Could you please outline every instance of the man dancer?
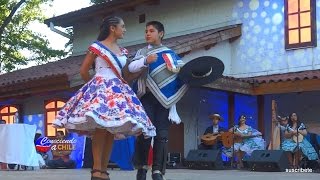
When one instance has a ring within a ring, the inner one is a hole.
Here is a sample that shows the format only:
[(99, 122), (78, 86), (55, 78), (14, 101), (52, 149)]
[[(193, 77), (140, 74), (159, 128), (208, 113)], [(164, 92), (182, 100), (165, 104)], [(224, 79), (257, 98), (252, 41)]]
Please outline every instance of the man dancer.
[[(164, 28), (163, 24), (157, 21), (151, 21), (146, 24), (145, 38), (148, 45), (138, 51), (134, 59), (133, 63), (129, 65), (130, 72), (134, 72), (132, 67), (137, 65), (140, 63), (144, 63), (145, 67), (148, 67), (148, 71), (138, 79), (136, 84), (137, 88), (137, 94), (141, 101), (148, 115), (156, 128), (157, 137), (154, 137), (153, 154), (152, 179), (155, 180), (163, 180), (166, 168), (167, 152), (167, 147), (170, 122), (169, 120), (178, 124), (181, 121), (177, 113), (175, 104), (179, 101), (188, 89), (187, 85), (182, 82), (177, 75), (184, 62), (179, 58), (177, 54), (170, 49), (162, 45), (162, 39), (164, 35)], [(146, 180), (148, 154), (151, 143), (151, 138), (145, 140), (143, 136), (139, 136), (136, 141), (135, 158), (135, 164), (138, 169), (136, 180)]]

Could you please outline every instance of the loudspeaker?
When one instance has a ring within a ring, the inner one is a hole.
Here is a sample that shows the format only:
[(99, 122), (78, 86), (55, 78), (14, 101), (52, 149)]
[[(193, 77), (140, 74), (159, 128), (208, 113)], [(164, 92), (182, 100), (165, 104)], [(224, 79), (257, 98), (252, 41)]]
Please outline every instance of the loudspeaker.
[(220, 150), (190, 150), (187, 156), (186, 161), (186, 166), (191, 169), (223, 169), (223, 164)]
[(176, 163), (180, 163), (181, 161), (181, 153), (177, 152), (179, 153), (175, 152), (169, 152), (167, 158), (167, 162), (171, 162), (174, 161)]
[(243, 164), (243, 168), (248, 169), (248, 170), (252, 168), (252, 165), (250, 161), (250, 156), (245, 155), (242, 159)]
[(251, 157), (248, 158), (247, 161), (249, 168), (253, 171), (264, 171), (269, 172), (284, 171), (289, 168), (289, 163), (287, 155), (286, 155), (285, 151), (281, 150), (256, 150), (252, 152)]
[(169, 152), (167, 158), (167, 166), (165, 166), (169, 169), (174, 169), (178, 167), (178, 166), (181, 162), (181, 153)]

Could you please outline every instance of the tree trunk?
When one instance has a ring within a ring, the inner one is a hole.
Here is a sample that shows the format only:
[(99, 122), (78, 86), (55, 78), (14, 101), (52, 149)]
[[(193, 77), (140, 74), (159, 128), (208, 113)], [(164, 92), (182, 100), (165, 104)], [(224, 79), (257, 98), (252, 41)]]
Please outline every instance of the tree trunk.
[[(21, 5), (27, 1), (25, 0), (19, 0), (21, 1), (17, 3), (13, 8), (10, 13), (8, 17), (6, 17), (4, 21), (3, 22), (3, 23), (0, 28), (0, 61), (2, 58), (2, 53), (1, 55), (2, 49), (2, 36), (5, 29), (12, 19), (14, 15)], [(1, 62), (0, 65), (0, 74), (2, 70), (1, 69)]]
[(21, 5), (26, 2), (26, 0), (22, 0), (16, 4), (11, 11), (9, 15), (3, 22), (3, 23), (0, 28), (0, 37), (2, 37), (2, 35), (4, 31), (4, 30), (8, 24), (9, 24), (12, 19), (12, 18), (17, 10), (18, 10)]

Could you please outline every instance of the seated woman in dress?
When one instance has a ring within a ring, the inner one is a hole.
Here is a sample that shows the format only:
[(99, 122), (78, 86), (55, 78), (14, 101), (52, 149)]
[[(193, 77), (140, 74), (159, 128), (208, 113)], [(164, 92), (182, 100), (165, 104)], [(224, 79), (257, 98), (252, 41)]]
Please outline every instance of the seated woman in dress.
[[(283, 142), (282, 143), (282, 149), (285, 151), (289, 152), (288, 154), (288, 158), (291, 166), (293, 167), (291, 168), (297, 168), (298, 166), (298, 160), (301, 156), (299, 155), (303, 155), (305, 156), (310, 160), (317, 160), (318, 156), (315, 150), (305, 137), (307, 134), (306, 126), (301, 122), (298, 119), (298, 117), (296, 113), (292, 113), (289, 117), (289, 126), (287, 126), (287, 128), (285, 132), (285, 138)], [(303, 138), (302, 142), (297, 143), (295, 139), (299, 133), (300, 134), (304, 137)], [(292, 155), (294, 156), (292, 159)]]
[[(253, 151), (256, 150), (261, 150), (265, 149), (265, 142), (262, 138), (262, 134), (258, 131), (250, 126), (246, 124), (246, 117), (242, 114), (239, 118), (239, 124), (234, 127), (229, 129), (229, 132), (234, 132), (235, 138), (235, 142), (233, 146), (238, 160), (238, 168), (243, 168), (242, 158), (243, 158), (245, 154), (249, 156), (250, 156)], [(227, 156), (232, 157), (233, 153), (232, 148), (231, 148), (224, 152)]]

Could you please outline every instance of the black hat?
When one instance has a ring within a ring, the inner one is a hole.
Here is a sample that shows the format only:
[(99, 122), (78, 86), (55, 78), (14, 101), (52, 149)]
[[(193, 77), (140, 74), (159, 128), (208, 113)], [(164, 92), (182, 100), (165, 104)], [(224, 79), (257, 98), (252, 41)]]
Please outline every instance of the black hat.
[(211, 83), (217, 79), (222, 77), (222, 74), (224, 70), (224, 65), (222, 61), (217, 58), (209, 56), (203, 56), (192, 60), (185, 64), (181, 69), (178, 75), (181, 80), (188, 84), (192, 86), (200, 86)]

